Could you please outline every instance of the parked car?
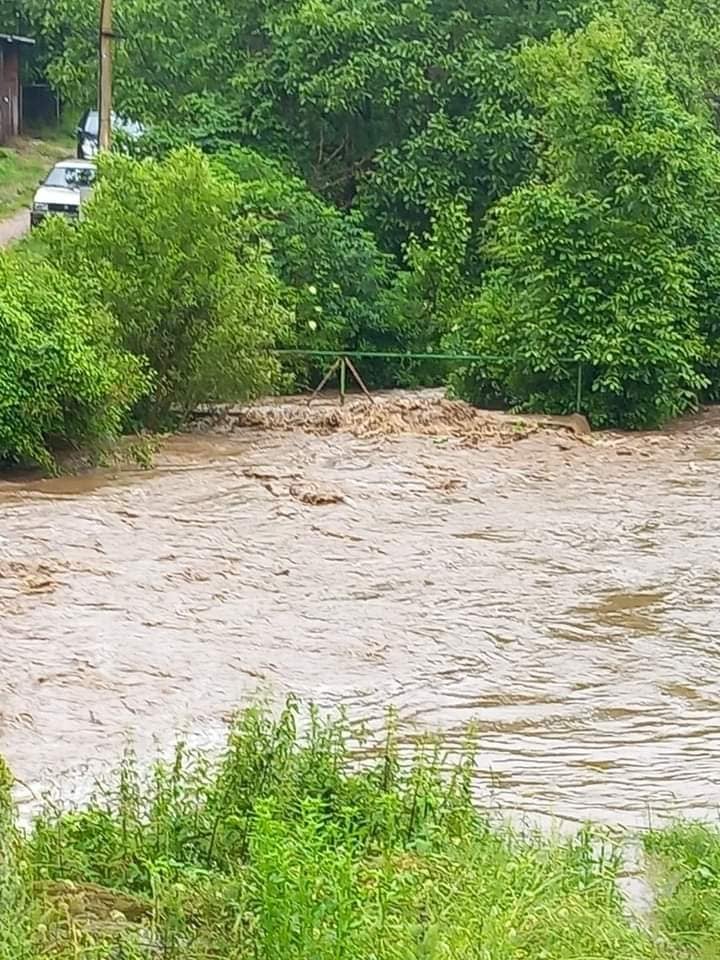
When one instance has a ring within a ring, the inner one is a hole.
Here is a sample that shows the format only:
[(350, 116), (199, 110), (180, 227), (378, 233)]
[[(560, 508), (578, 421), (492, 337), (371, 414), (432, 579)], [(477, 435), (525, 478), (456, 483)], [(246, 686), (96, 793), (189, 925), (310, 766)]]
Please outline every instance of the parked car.
[(31, 212), (31, 227), (36, 227), (49, 215), (53, 214), (75, 219), (79, 218), (81, 203), (86, 193), (91, 190), (95, 179), (96, 170), (93, 162), (88, 160), (70, 159), (56, 164), (45, 179), (41, 183), (34, 197)]
[[(99, 114), (97, 110), (88, 110), (84, 114), (76, 131), (77, 145), (77, 158), (91, 160), (97, 155), (99, 146)], [(137, 122), (124, 119), (113, 113), (111, 117), (111, 125), (113, 133), (120, 135), (120, 139), (128, 138), (133, 141), (138, 139), (144, 134), (144, 127)]]

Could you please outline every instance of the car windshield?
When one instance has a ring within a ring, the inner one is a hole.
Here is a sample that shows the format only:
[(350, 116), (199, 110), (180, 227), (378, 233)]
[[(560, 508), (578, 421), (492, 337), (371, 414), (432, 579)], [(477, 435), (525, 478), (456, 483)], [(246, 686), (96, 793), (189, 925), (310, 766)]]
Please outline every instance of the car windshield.
[(90, 111), (88, 114), (84, 124), (84, 132), (91, 136), (97, 136), (99, 132), (99, 115), (97, 111)]
[[(140, 123), (122, 118), (113, 112), (111, 121), (113, 130), (124, 134), (133, 138), (138, 138), (143, 134), (144, 128)], [(87, 115), (83, 127), (83, 132), (88, 136), (93, 137), (97, 137), (99, 133), (99, 115), (98, 111), (90, 111)]]
[(80, 187), (92, 185), (95, 178), (95, 172), (94, 168), (86, 166), (56, 166), (49, 174), (44, 183), (46, 186), (75, 189), (79, 189)]

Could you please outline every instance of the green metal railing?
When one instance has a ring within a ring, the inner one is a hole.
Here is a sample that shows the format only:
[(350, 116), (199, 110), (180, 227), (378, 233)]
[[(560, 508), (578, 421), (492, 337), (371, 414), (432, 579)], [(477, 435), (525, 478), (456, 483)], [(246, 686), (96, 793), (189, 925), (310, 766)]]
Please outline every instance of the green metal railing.
[[(278, 356), (313, 358), (333, 361), (321, 381), (310, 397), (310, 401), (319, 394), (337, 372), (340, 396), (340, 403), (344, 404), (347, 391), (347, 376), (349, 372), (365, 396), (373, 403), (373, 398), (359, 374), (354, 361), (366, 359), (401, 360), (436, 360), (453, 363), (487, 363), (500, 362), (506, 358), (474, 354), (444, 353), (421, 353), (390, 351), (344, 351), (289, 349), (277, 349), (271, 352)], [(583, 362), (575, 359), (561, 359), (557, 361), (559, 366), (576, 366), (576, 396), (575, 409), (577, 413), (582, 413), (583, 383)]]

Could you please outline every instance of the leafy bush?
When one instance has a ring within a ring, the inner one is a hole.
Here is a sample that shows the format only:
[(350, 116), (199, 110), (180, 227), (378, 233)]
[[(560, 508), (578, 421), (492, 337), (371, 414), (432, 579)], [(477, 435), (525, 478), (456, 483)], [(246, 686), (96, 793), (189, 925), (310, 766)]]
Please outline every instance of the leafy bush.
[(53, 464), (51, 450), (57, 446), (98, 443), (118, 436), (134, 403), (149, 386), (140, 361), (117, 348), (117, 328), (111, 317), (97, 305), (87, 303), (77, 283), (53, 265), (17, 254), (0, 256), (0, 461), (13, 462), (34, 461), (50, 469)]
[(161, 161), (149, 159), (141, 161), (122, 156), (105, 157), (101, 165), (100, 180), (83, 221), (75, 227), (59, 221), (49, 224), (44, 234), (49, 256), (67, 272), (81, 278), (88, 295), (104, 305), (118, 319), (123, 346), (146, 360), (154, 374), (154, 390), (138, 414), (153, 425), (163, 421), (173, 410), (181, 414), (199, 402), (239, 401), (271, 388), (277, 373), (277, 364), (268, 351), (287, 319), (266, 255), (253, 240), (247, 221), (234, 217), (238, 194), (229, 184), (213, 174), (207, 160), (195, 149), (184, 149)]
[[(417, 354), (436, 354), (442, 350), (443, 339), (448, 330), (448, 323), (467, 291), (470, 254), (471, 222), (466, 203), (459, 197), (456, 201), (440, 204), (432, 215), (428, 231), (420, 238), (412, 236), (405, 249), (405, 269), (399, 271), (392, 286), (386, 295), (386, 308), (394, 320), (397, 339), (396, 349)], [(450, 369), (444, 361), (431, 356), (427, 360), (409, 359), (396, 363), (396, 384), (407, 387), (438, 385), (443, 383)]]
[(1, 754), (0, 757), (0, 919), (0, 960), (36, 960), (36, 932), (39, 916), (31, 896), (32, 871), (24, 853), (23, 837), (15, 821), (15, 813), (12, 797), (13, 778)]
[[(507, 825), (493, 826), (470, 799), (474, 760), (471, 739), (460, 757), (446, 758), (439, 743), (419, 743), (408, 757), (390, 722), (384, 744), (372, 743), (344, 720), (299, 716), (291, 702), (276, 721), (258, 709), (244, 712), (237, 721), (219, 766), (179, 748), (170, 764), (157, 765), (149, 782), (126, 762), (116, 788), (105, 791), (86, 809), (66, 814), (49, 811), (36, 825), (22, 852), (36, 876), (32, 897), (46, 895), (44, 928), (58, 958), (108, 956), (202, 960), (226, 957), (284, 960), (396, 960), (406, 958), (487, 960), (491, 958), (638, 960), (662, 956), (649, 934), (630, 921), (616, 883), (620, 852), (586, 831), (566, 841), (516, 835)], [(75, 905), (83, 900), (115, 908), (115, 923), (89, 924)], [(71, 896), (75, 910), (61, 910)], [(117, 914), (136, 919), (118, 923)]]
[[(358, 215), (342, 213), (313, 194), (303, 181), (287, 173), (280, 164), (256, 152), (239, 148), (226, 149), (213, 160), (240, 181), (239, 208), (241, 216), (252, 218), (258, 236), (269, 245), (271, 260), (286, 289), (286, 300), (296, 322), (283, 346), (300, 350), (411, 353), (438, 352), (445, 319), (464, 288), (471, 228), (467, 205), (462, 199), (439, 205), (431, 219), (430, 228), (421, 238), (412, 237), (405, 251), (405, 269), (398, 271), (391, 257), (380, 251), (371, 233), (364, 229)], [(362, 373), (372, 385), (406, 386), (441, 382), (445, 370), (437, 360), (420, 361), (391, 358), (360, 361)], [(288, 361), (287, 366), (304, 386), (313, 386), (332, 360)]]
[(497, 261), (478, 298), (464, 304), (457, 320), (458, 330), (449, 343), (489, 359), (471, 366), (455, 377), (452, 384), (460, 396), (479, 404), (507, 403), (525, 409), (562, 413), (575, 410), (577, 366), (581, 362), (584, 385), (583, 410), (596, 424), (655, 425), (687, 409), (705, 383), (697, 368), (705, 352), (693, 306), (692, 276), (687, 257), (668, 239), (639, 224), (617, 218), (607, 204), (595, 197), (572, 196), (555, 187), (532, 186), (516, 191), (497, 207), (495, 241), (488, 251)]
[(664, 933), (668, 935), (679, 956), (714, 957), (720, 949), (720, 831), (717, 824), (681, 822), (662, 830), (651, 830), (644, 838), (645, 852), (653, 858), (661, 889), (655, 911)]
[[(236, 148), (218, 155), (216, 161), (241, 184), (236, 194), (239, 217), (251, 220), (256, 236), (268, 246), (271, 262), (285, 289), (285, 300), (294, 317), (294, 322), (282, 344), (291, 349), (328, 351), (397, 350), (406, 348), (406, 332), (398, 327), (386, 297), (395, 273), (392, 258), (380, 251), (372, 235), (364, 229), (356, 216), (344, 214), (314, 195), (303, 181), (286, 173), (278, 164), (251, 151)], [(290, 360), (286, 366), (304, 386), (314, 386), (331, 360)], [(362, 368), (374, 382), (392, 382), (393, 372), (387, 365), (362, 363)]]
[(701, 370), (709, 354), (702, 305), (716, 301), (720, 287), (720, 273), (700, 265), (717, 262), (717, 229), (712, 227), (719, 200), (720, 169), (715, 138), (707, 119), (689, 112), (674, 95), (660, 66), (636, 52), (632, 35), (612, 18), (599, 18), (573, 37), (561, 37), (523, 51), (517, 62), (539, 113), (538, 137), (544, 181), (520, 187), (497, 205), (486, 251), (491, 268), (483, 288), (458, 314), (455, 339), (477, 352), (499, 358), (465, 371), (455, 382), (460, 395), (480, 401), (494, 394), (506, 402), (555, 412), (573, 409), (576, 360), (585, 365), (585, 410), (598, 424), (654, 425), (691, 407), (706, 381)]

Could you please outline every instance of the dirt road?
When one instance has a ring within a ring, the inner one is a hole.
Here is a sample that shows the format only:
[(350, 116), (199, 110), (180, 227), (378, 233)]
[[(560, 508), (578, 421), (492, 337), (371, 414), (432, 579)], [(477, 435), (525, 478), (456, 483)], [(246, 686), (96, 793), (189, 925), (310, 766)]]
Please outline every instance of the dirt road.
[(0, 221), (0, 248), (6, 247), (22, 237), (28, 232), (30, 227), (29, 212), (26, 208), (19, 211), (10, 218)]

